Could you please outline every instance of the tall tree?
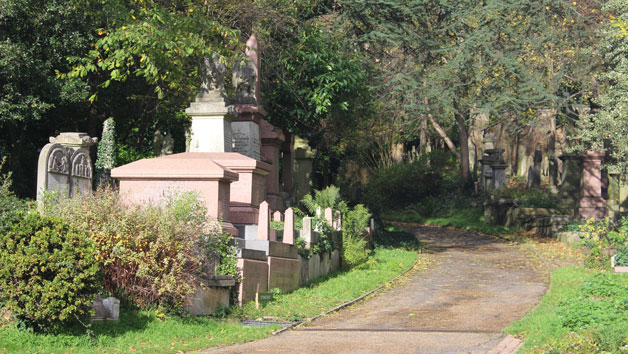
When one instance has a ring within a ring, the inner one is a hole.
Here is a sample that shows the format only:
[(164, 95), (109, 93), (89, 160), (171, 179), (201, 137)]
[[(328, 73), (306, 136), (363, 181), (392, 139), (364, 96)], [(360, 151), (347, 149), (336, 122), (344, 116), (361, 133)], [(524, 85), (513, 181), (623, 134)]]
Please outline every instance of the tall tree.
[[(363, 0), (342, 0), (341, 4), (344, 18), (355, 35), (355, 42), (379, 64), (381, 100), (396, 106), (408, 127), (419, 127), (426, 116), (445, 126), (455, 126), (460, 150), (460, 164), (463, 183), (468, 186), (470, 181), (468, 143), (468, 126), (473, 114), (484, 114), (494, 120), (516, 117), (522, 122), (529, 121), (535, 109), (564, 103), (563, 86), (577, 56), (572, 46), (579, 39), (568, 33), (580, 31), (584, 36), (587, 23), (575, 5), (560, 1), (548, 2), (528, 0), (504, 0), (468, 1), (421, 0), (407, 1), (389, 0), (376, 3)], [(561, 59), (543, 57), (548, 53), (565, 55)], [(446, 130), (438, 129), (441, 134)]]

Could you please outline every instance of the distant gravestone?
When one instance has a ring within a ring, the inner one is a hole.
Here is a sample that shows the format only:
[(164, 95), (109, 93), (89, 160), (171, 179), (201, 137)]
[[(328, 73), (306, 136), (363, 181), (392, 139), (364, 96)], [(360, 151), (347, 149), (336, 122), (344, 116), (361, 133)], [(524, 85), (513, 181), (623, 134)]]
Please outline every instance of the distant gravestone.
[(534, 165), (529, 168), (528, 177), (527, 188), (540, 188), (541, 184), (541, 164), (543, 160), (542, 156), (542, 152), (539, 150), (535, 150), (534, 155)]
[(40, 199), (42, 192), (46, 190), (59, 192), (60, 196), (71, 197), (84, 192), (91, 191), (92, 189), (93, 166), (91, 161), (89, 148), (93, 145), (97, 143), (97, 138), (92, 138), (84, 133), (61, 133), (59, 136), (50, 138), (50, 143), (44, 146), (40, 153), (38, 164), (38, 174), (37, 185), (38, 199)]

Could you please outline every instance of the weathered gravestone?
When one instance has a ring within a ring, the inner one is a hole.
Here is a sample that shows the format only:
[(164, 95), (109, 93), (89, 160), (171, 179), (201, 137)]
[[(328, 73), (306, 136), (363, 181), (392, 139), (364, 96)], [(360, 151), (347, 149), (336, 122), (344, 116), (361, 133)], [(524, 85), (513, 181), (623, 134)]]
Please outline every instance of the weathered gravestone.
[(541, 188), (541, 164), (543, 160), (542, 153), (540, 150), (535, 150), (534, 155), (534, 165), (529, 167), (528, 175), (527, 188)]
[(40, 153), (38, 164), (38, 176), (37, 183), (38, 201), (41, 197), (43, 191), (54, 191), (58, 192), (60, 196), (71, 197), (84, 192), (92, 190), (93, 165), (90, 156), (89, 148), (93, 145), (97, 143), (97, 138), (91, 138), (85, 133), (61, 133), (59, 136), (50, 138), (50, 143), (44, 146)]

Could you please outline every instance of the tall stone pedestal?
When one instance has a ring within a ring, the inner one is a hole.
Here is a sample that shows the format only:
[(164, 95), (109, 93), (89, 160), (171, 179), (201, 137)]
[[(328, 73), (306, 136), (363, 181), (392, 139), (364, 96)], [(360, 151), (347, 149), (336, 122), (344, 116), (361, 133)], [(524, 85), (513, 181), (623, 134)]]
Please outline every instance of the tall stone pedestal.
[(588, 151), (582, 156), (583, 164), (583, 172), (582, 177), (583, 195), (580, 201), (578, 211), (579, 216), (588, 218), (591, 217), (599, 219), (607, 216), (606, 201), (602, 196), (602, 181), (601, 164), (605, 153), (597, 151)]
[(232, 106), (227, 106), (223, 97), (217, 92), (210, 92), (209, 94), (199, 95), (196, 99), (185, 111), (192, 119), (191, 134), (191, 138), (189, 148), (189, 152), (232, 152), (232, 135), (231, 122), (234, 117), (234, 111)]
[(237, 152), (254, 159), (261, 160), (261, 149), (260, 126), (260, 122), (265, 115), (262, 107), (255, 105), (238, 104), (234, 105), (236, 116), (231, 124), (233, 140), (233, 152)]
[(272, 165), (271, 173), (267, 177), (266, 191), (267, 195), (266, 200), (269, 202), (271, 210), (276, 210), (280, 208), (280, 188), (279, 184), (280, 162), (280, 152), (281, 144), (285, 141), (285, 137), (281, 130), (273, 126), (269, 123), (265, 121), (261, 121), (260, 129), (260, 133), (262, 137), (262, 160)]

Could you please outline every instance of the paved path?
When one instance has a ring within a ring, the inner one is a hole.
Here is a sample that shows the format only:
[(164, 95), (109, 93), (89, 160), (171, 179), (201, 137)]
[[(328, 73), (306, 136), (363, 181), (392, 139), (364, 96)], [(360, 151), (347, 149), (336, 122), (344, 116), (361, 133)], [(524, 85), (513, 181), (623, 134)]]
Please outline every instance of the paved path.
[(506, 243), (497, 239), (484, 237), (468, 232), (428, 227), (416, 227), (411, 229), (426, 244), (427, 250), (422, 256), (429, 258), (432, 262), (428, 269), (415, 272), (404, 283), (340, 312), (320, 319), (307, 326), (273, 337), (255, 342), (210, 350), (205, 352), (236, 353), (485, 353), (495, 347), (504, 337), (502, 330), (515, 320), (520, 318), (535, 307), (545, 292), (547, 285), (547, 273), (541, 262), (519, 246)]

